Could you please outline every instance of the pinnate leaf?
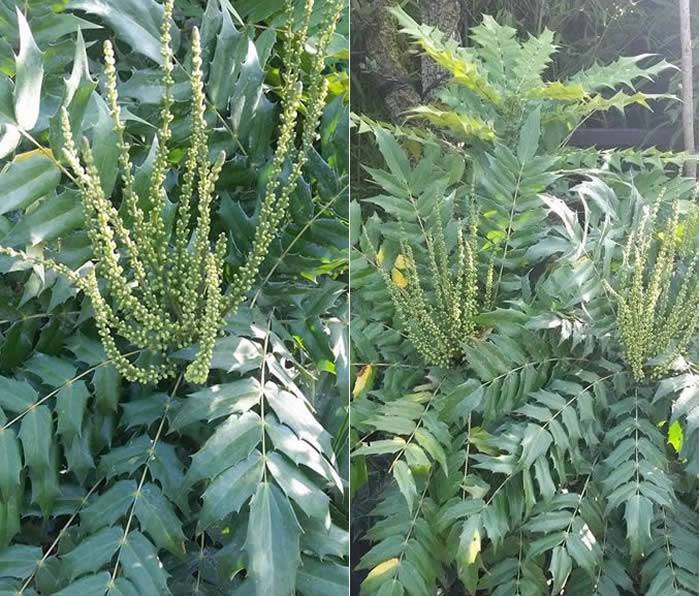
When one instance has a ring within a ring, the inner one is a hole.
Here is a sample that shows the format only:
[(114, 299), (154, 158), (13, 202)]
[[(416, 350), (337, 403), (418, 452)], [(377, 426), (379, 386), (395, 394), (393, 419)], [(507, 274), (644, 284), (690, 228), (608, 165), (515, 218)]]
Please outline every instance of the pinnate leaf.
[(123, 480), (116, 483), (105, 492), (98, 497), (82, 510), (80, 516), (81, 524), (85, 526), (89, 531), (94, 532), (104, 526), (109, 526), (114, 524), (123, 516), (127, 513), (134, 499), (137, 486), (135, 480)]
[(123, 535), (123, 529), (116, 527), (103, 529), (81, 541), (75, 548), (61, 557), (62, 563), (71, 580), (84, 574), (98, 570), (108, 563), (118, 548)]
[(72, 583), (55, 594), (55, 596), (103, 596), (107, 590), (111, 577), (110, 573), (105, 571), (101, 573), (85, 576)]
[(283, 456), (276, 452), (267, 453), (267, 468), (287, 496), (291, 499), (310, 517), (318, 519), (325, 524), (330, 523), (329, 510), (329, 498), (298, 468), (292, 464)]
[(645, 549), (651, 541), (651, 532), (650, 527), (653, 515), (653, 507), (651, 501), (646, 497), (639, 494), (634, 494), (627, 502), (625, 508), (625, 521), (627, 529), (627, 536), (630, 546), (630, 552), (634, 560), (639, 559), (644, 553)]
[(398, 485), (401, 492), (406, 500), (409, 511), (413, 511), (414, 504), (417, 497), (417, 491), (414, 478), (409, 467), (404, 461), (399, 459), (395, 461), (393, 469), (393, 475)]
[(232, 415), (220, 425), (199, 451), (194, 455), (186, 477), (186, 483), (190, 485), (202, 479), (213, 478), (225, 470), (246, 458), (259, 443), (262, 437), (262, 430), (260, 418), (255, 412), (247, 412), (240, 416)]
[(260, 386), (257, 380), (253, 378), (246, 378), (221, 385), (210, 386), (189, 395), (178, 410), (170, 424), (170, 430), (175, 431), (195, 422), (204, 421), (210, 422), (218, 418), (236, 413), (244, 413), (259, 401)]
[(199, 529), (205, 529), (212, 524), (223, 520), (229, 513), (238, 512), (254, 493), (258, 483), (262, 479), (263, 463), (261, 452), (255, 450), (248, 458), (231, 467), (213, 480), (202, 496), (203, 502), (199, 523)]
[(169, 501), (164, 497), (160, 489), (152, 483), (146, 483), (141, 489), (135, 502), (134, 512), (143, 532), (149, 535), (159, 548), (164, 548), (176, 555), (182, 555), (184, 551), (184, 536), (181, 523)]
[(0, 186), (3, 190), (3, 197), (0, 203), (0, 215), (14, 210), (26, 208), (40, 198), (48, 195), (55, 190), (60, 180), (60, 172), (49, 157), (40, 151), (36, 150), (16, 157), (0, 174)]
[(50, 451), (53, 433), (53, 426), (51, 413), (46, 405), (41, 405), (31, 409), (22, 419), (20, 428), (19, 437), (22, 443), (25, 464), (33, 468), (48, 468), (50, 464)]
[(171, 593), (167, 585), (168, 575), (159, 559), (155, 548), (144, 535), (136, 531), (131, 531), (122, 547), (120, 563), (125, 577), (132, 582), (140, 594), (167, 595)]
[(18, 6), (16, 12), (19, 30), (20, 45), (19, 52), (15, 58), (16, 70), (15, 95), (15, 116), (17, 124), (25, 130), (29, 131), (34, 127), (39, 117), (41, 94), (44, 73), (43, 60), (43, 55), (35, 43), (29, 24)]
[(256, 594), (273, 594), (286, 595), (294, 593), (298, 568), (300, 563), (299, 548), (300, 529), (292, 507), (287, 498), (274, 484), (267, 482), (260, 483), (251, 503), (247, 537), (245, 547), (249, 560), (249, 574), (254, 583)]
[(0, 376), (0, 406), (3, 410), (18, 413), (22, 412), (38, 400), (37, 392), (28, 382), (18, 380), (13, 378)]
[(20, 455), (19, 446), (14, 430), (8, 428), (4, 429), (0, 428), (0, 494), (3, 498), (8, 500), (14, 496), (20, 484), (20, 475), (22, 467), (22, 463)]
[(42, 556), (42, 552), (41, 548), (27, 545), (17, 544), (0, 550), (0, 577), (7, 577), (23, 579), (29, 576), (35, 569)]

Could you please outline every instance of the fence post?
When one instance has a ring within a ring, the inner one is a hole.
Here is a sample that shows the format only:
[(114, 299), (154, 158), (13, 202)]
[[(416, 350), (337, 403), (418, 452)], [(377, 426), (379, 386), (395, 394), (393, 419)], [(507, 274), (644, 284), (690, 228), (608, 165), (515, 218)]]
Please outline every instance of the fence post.
[[(685, 150), (695, 156), (694, 108), (693, 89), (693, 66), (691, 33), (690, 29), (691, 25), (689, 0), (679, 0), (680, 12), (681, 53), (682, 99), (683, 103), (682, 110), (682, 120)], [(695, 159), (685, 163), (685, 172), (687, 176), (696, 177), (697, 165)]]

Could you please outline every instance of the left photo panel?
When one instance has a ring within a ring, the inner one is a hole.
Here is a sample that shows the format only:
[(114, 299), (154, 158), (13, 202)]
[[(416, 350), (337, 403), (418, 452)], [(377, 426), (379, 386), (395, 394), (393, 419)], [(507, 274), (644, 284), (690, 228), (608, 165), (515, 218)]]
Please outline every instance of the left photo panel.
[(349, 22), (347, 0), (0, 0), (0, 594), (47, 596), (131, 595), (341, 596), (348, 594), (349, 496), (348, 238)]

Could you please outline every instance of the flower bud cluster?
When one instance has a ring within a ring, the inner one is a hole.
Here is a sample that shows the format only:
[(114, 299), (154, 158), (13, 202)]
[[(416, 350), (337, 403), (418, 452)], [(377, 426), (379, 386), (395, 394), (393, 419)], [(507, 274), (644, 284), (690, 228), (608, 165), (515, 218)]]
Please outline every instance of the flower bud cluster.
[[(179, 198), (173, 233), (169, 232), (165, 222), (166, 191), (164, 185), (169, 164), (173, 99), (173, 56), (170, 30), (174, 0), (165, 0), (161, 33), (163, 97), (154, 160), (146, 196), (138, 197), (117, 94), (118, 77), (113, 47), (107, 40), (104, 45), (106, 97), (116, 134), (123, 209), (117, 209), (102, 187), (99, 171), (87, 139), (78, 148), (73, 138), (67, 109), (61, 109), (65, 156), (75, 175), (82, 200), (85, 223), (94, 254), (95, 267), (83, 277), (49, 258), (38, 260), (68, 276), (86, 294), (94, 308), (96, 325), (107, 354), (123, 376), (134, 382), (153, 383), (176, 374), (177, 368), (171, 352), (196, 343), (199, 351), (184, 373), (188, 382), (203, 383), (207, 379), (216, 338), (221, 332), (225, 315), (239, 305), (250, 291), (261, 265), (285, 217), (289, 200), (300, 178), (325, 104), (327, 84), (322, 74), (329, 45), (344, 3), (340, 0), (330, 0), (309, 72), (305, 111), (301, 109), (304, 96), (302, 61), (314, 1), (307, 0), (299, 29), (287, 35), (283, 105), (275, 152), (250, 255), (224, 290), (224, 262), (228, 244), (223, 233), (212, 246), (210, 238), (215, 187), (227, 159), (223, 152), (210, 164), (200, 36), (196, 27), (192, 34), (192, 135), (180, 177)], [(3, 254), (26, 257), (13, 249), (0, 249)], [(288, 18), (291, 25), (294, 7), (288, 1)], [(136, 361), (130, 360), (127, 354), (142, 353)], [(290, 174), (283, 178), (284, 165), (290, 165)]]
[[(225, 298), (225, 310), (234, 310), (250, 290), (261, 265), (285, 216), (291, 195), (296, 187), (314, 140), (325, 102), (328, 86), (327, 82), (322, 76), (330, 43), (344, 6), (344, 0), (329, 0), (323, 20), (324, 28), (319, 32), (316, 53), (311, 62), (306, 112), (301, 135), (302, 141), (301, 147), (297, 149), (294, 144), (304, 88), (300, 67), (304, 45), (312, 13), (313, 0), (306, 0), (302, 21), (298, 32), (288, 31), (286, 42), (286, 65), (287, 69), (283, 94), (285, 102), (281, 120), (276, 149), (272, 159), (269, 178), (261, 206), (259, 219), (248, 260), (234, 276), (230, 291)], [(281, 179), (283, 167), (287, 160), (291, 161), (291, 171), (285, 179)], [(288, 13), (293, 14), (292, 2), (286, 2)]]
[[(660, 196), (655, 205), (643, 217), (638, 227), (630, 236), (624, 252), (626, 262), (615, 289), (606, 284), (617, 300), (617, 322), (624, 354), (635, 380), (640, 381), (647, 377), (658, 378), (670, 369), (674, 360), (686, 350), (689, 341), (698, 334), (698, 309), (697, 248), (691, 248), (677, 232), (679, 228), (679, 205), (676, 201), (664, 225), (659, 225)], [(697, 229), (697, 223), (686, 222), (685, 226)]]
[[(393, 277), (378, 263), (380, 271), (385, 281), (402, 327), (415, 348), (429, 363), (446, 368), (463, 355), (465, 342), (477, 332), (476, 318), (479, 311), (479, 294), (477, 252), (477, 215), (472, 211), (468, 225), (463, 222), (458, 231), (457, 245), (453, 255), (448, 250), (440, 213), (436, 207), (434, 230), (438, 230), (437, 235), (427, 231), (425, 236), (428, 265), (424, 274), (417, 264), (411, 244), (405, 237), (400, 243), (401, 253), (394, 264), (402, 275)], [(396, 283), (399, 278), (403, 283)]]

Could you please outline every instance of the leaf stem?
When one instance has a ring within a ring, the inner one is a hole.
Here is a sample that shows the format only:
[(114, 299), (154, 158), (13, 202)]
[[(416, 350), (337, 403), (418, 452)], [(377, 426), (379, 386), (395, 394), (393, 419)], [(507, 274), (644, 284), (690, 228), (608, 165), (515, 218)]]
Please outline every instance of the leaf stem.
[(466, 486), (466, 479), (468, 474), (469, 458), (471, 442), (470, 441), (471, 431), (472, 415), (471, 411), (468, 416), (467, 427), (466, 447), (465, 454), (465, 460), (463, 476), (462, 487), (462, 498), (465, 500), (467, 491)]
[(82, 509), (88, 501), (90, 497), (102, 482), (104, 479), (99, 479), (82, 498), (80, 503), (63, 526), (52, 543), (46, 550), (39, 562), (35, 566), (29, 577), (24, 582), (18, 592), (18, 596), (22, 596), (34, 579), (38, 571), (49, 557)]
[(262, 471), (263, 480), (267, 483), (267, 457), (266, 434), (265, 409), (265, 399), (264, 395), (265, 383), (265, 373), (267, 362), (269, 340), (271, 333), (272, 313), (268, 320), (268, 325), (263, 345), (260, 381), (259, 403), (261, 426), (261, 440), (262, 458), (263, 462)]
[(405, 553), (405, 550), (412, 535), (414, 529), (424, 501), (430, 486), (430, 482), (433, 473), (433, 469), (431, 469), (425, 481), (425, 487), (424, 487), (416, 507), (416, 510), (412, 517), (407, 533), (401, 547), (401, 552), (399, 556), (399, 561), (394, 572), (394, 579), (396, 579), (402, 561)]
[(149, 460), (154, 456), (156, 447), (164, 428), (167, 415), (173, 399), (178, 388), (183, 379), (183, 375), (181, 373), (175, 383), (167, 401), (157, 430), (151, 446), (147, 453), (143, 471), (136, 490), (122, 538), (119, 545), (116, 555), (116, 559), (106, 593), (109, 594), (113, 588), (116, 577), (119, 567), (123, 545), (127, 542), (128, 536), (135, 513), (136, 505), (139, 498), (149, 470), (148, 465)]
[[(569, 406), (588, 390), (597, 384), (611, 378), (616, 375), (626, 373), (626, 371), (618, 371), (602, 377), (591, 383), (572, 397), (569, 401), (552, 416), (541, 426), (539, 428), (537, 436), (541, 433), (545, 431), (546, 427), (564, 411)], [(486, 502), (484, 508), (488, 507), (489, 505), (507, 482), (520, 472), (520, 468), (516, 468), (516, 470), (506, 476), (505, 478)]]
[(506, 236), (504, 243), (504, 248), (501, 260), (498, 277), (494, 287), (494, 293), (492, 303), (495, 305), (496, 300), (500, 286), (508, 250), (508, 244), (510, 241), (513, 230), (513, 225), (518, 197), (520, 193), (520, 187), (524, 169), (524, 164), (521, 164), (513, 194), (513, 200), (511, 206)]
[[(91, 367), (67, 381), (49, 393), (38, 401), (32, 404), (26, 409), (5, 424), (0, 430), (4, 431), (31, 411), (44, 403), (52, 397), (60, 392), (62, 389), (94, 371), (113, 362), (112, 357), (96, 365)], [(141, 353), (144, 350), (136, 350), (123, 355), (126, 357)]]
[(322, 206), (320, 210), (307, 222), (280, 255), (263, 280), (251, 301), (250, 308), (253, 308), (263, 289), (285, 257), (288, 255), (291, 249), (302, 236), (311, 226), (314, 222), (320, 218), (324, 210), (328, 208), (340, 197), (345, 193), (343, 192), (337, 194), (330, 200)]

